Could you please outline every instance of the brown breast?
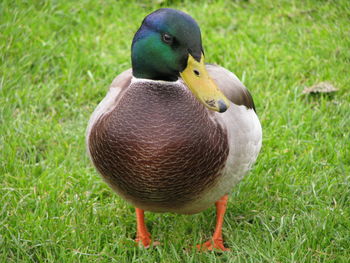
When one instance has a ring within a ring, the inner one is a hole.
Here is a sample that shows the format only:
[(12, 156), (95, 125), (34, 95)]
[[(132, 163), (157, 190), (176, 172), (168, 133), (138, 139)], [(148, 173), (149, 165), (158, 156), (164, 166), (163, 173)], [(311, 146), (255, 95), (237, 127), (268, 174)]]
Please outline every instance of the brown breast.
[(136, 205), (141, 206), (166, 208), (167, 207), (179, 207), (193, 200), (214, 183), (222, 170), (228, 154), (227, 133), (221, 126), (210, 119), (209, 112), (185, 89), (178, 85), (169, 85), (163, 84), (159, 86), (146, 82), (141, 85), (136, 83), (132, 84), (119, 100), (116, 108), (108, 115), (100, 119), (92, 128), (89, 140), (89, 148), (94, 164), (102, 175), (112, 186), (120, 194)]

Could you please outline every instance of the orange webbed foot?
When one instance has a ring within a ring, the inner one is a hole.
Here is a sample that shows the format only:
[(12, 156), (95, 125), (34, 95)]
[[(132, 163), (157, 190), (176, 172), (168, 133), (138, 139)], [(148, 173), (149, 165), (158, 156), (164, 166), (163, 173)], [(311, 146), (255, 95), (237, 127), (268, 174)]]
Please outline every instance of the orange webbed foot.
[(137, 208), (136, 209), (137, 228), (137, 232), (135, 241), (139, 247), (150, 248), (151, 246), (155, 246), (160, 245), (160, 243), (156, 241), (152, 242), (151, 238), (151, 234), (147, 231), (147, 228), (144, 221), (144, 210)]
[(147, 232), (146, 235), (138, 236), (135, 239), (136, 244), (140, 247), (148, 248), (160, 245), (160, 242), (156, 241), (152, 241), (150, 233)]
[(136, 237), (135, 241), (138, 245), (139, 246), (146, 248), (149, 248), (151, 244), (152, 240), (151, 242), (151, 236), (149, 232), (145, 232), (147, 233), (140, 234)]
[(216, 225), (214, 233), (212, 238), (208, 241), (203, 244), (199, 245), (197, 245), (197, 249), (200, 251), (211, 251), (215, 250), (224, 251), (229, 251), (230, 249), (225, 247), (224, 244), (222, 236), (222, 228), (224, 216), (226, 210), (226, 206), (228, 198), (228, 195), (225, 195), (221, 198), (215, 203), (216, 207)]
[(213, 251), (217, 250), (222, 251), (230, 251), (230, 249), (225, 247), (222, 239), (212, 239), (202, 244), (197, 245), (198, 252), (199, 251)]

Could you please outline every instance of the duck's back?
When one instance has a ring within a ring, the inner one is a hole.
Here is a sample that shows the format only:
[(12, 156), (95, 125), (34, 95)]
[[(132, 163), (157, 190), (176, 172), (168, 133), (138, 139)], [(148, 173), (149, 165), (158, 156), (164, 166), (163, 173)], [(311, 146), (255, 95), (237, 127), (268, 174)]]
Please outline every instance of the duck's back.
[(109, 113), (102, 116), (91, 127), (88, 144), (91, 157), (95, 165), (104, 178), (118, 193), (138, 207), (153, 211), (176, 211), (190, 203), (212, 186), (220, 175), (228, 155), (228, 146), (226, 130), (211, 118), (212, 113), (205, 108), (180, 81), (172, 83), (148, 81), (137, 81), (132, 83), (120, 93)]

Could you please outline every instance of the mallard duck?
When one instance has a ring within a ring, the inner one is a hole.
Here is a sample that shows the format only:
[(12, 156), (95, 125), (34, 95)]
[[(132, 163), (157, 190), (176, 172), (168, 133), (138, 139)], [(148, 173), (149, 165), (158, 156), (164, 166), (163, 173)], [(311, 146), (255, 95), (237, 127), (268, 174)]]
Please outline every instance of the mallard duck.
[(92, 161), (97, 170), (113, 190), (136, 208), (137, 229), (136, 241), (140, 246), (149, 247), (152, 241), (144, 220), (144, 211), (190, 214), (198, 213), (215, 204), (217, 213), (215, 232), (210, 240), (197, 247), (201, 249), (213, 249), (226, 250), (222, 236), (222, 225), (229, 193), (249, 170), (255, 161), (261, 148), (262, 132), (260, 123), (256, 114), (252, 96), (235, 75), (225, 68), (211, 64), (205, 64), (200, 29), (194, 18), (181, 11), (167, 8), (162, 8), (146, 16), (133, 38), (131, 50), (132, 69), (128, 69), (114, 79), (106, 96), (100, 103), (92, 115), (87, 129), (87, 148)]

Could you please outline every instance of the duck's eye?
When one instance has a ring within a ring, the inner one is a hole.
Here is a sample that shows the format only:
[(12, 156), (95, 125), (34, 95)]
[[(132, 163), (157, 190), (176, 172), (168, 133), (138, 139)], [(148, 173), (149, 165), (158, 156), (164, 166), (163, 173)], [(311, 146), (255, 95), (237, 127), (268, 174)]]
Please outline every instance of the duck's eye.
[(169, 45), (173, 43), (173, 37), (170, 35), (166, 33), (165, 32), (162, 36), (162, 40), (167, 44), (169, 44)]

